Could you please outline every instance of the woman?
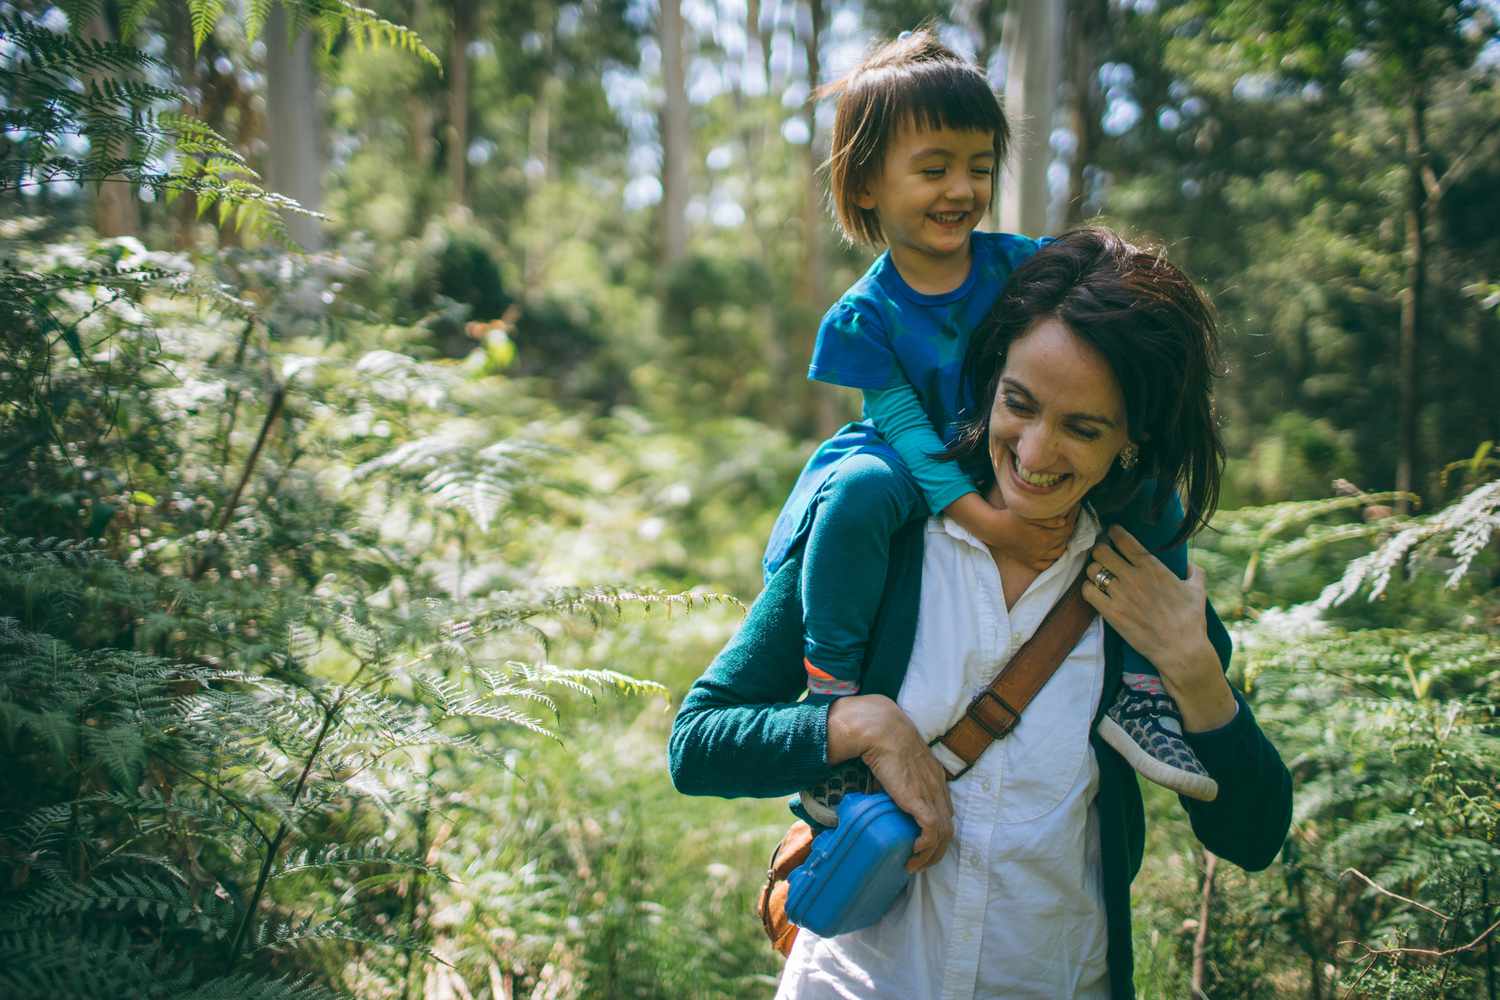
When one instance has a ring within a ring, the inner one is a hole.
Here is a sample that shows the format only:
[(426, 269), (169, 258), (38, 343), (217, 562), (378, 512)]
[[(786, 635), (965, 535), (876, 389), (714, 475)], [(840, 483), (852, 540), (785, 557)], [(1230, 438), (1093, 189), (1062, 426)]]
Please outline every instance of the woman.
[[(803, 685), (795, 558), (772, 578), (740, 630), (684, 699), (669, 748), (674, 783), (687, 794), (769, 796), (817, 784), (839, 763), (862, 757), (892, 798), (919, 823), (911, 887), (875, 927), (826, 940), (803, 931), (789, 959), (778, 996), (807, 998), (1026, 997), (1132, 997), (1129, 886), (1144, 853), (1144, 815), (1135, 774), (1093, 731), (1120, 682), (1122, 639), (1154, 663), (1182, 715), (1189, 743), (1220, 788), (1215, 802), (1182, 801), (1195, 834), (1212, 852), (1253, 871), (1271, 863), (1290, 824), (1291, 778), (1243, 700), (1225, 681), (1229, 637), (1205, 600), (1201, 570), (1182, 581), (1112, 521), (1131, 503), (1176, 515), (1170, 485), (1182, 488), (1188, 516), (1161, 518), (1152, 545), (1199, 528), (1215, 507), (1222, 454), (1209, 403), (1216, 341), (1211, 310), (1180, 270), (1104, 230), (1081, 230), (1050, 244), (1017, 270), (965, 364), (983, 415), (949, 454), (956, 460), (987, 459), (980, 481), (990, 500), (1031, 519), (1070, 517), (1075, 525), (1065, 554), (1040, 573), (989, 549), (949, 519), (909, 525), (893, 542), (888, 580), (859, 695), (818, 706), (795, 701)], [(1099, 615), (1011, 732), (992, 745), (971, 771), (952, 782), (928, 741), (945, 731), (1030, 634), (1080, 570), (1088, 575), (1083, 594)], [(1147, 476), (1167, 486), (1147, 493)]]

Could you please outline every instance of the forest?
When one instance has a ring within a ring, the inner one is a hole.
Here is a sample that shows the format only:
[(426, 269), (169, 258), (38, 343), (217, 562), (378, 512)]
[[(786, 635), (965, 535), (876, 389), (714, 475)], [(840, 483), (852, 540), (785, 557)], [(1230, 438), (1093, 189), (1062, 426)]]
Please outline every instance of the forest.
[[(1034, 160), (1000, 178), (1030, 201), (986, 224), (1041, 235), (1095, 222), (1165, 246), (1217, 305), (1226, 360), (1215, 398), (1229, 456), (1220, 511), (1190, 549), (1237, 646), (1229, 672), (1294, 776), (1294, 824), (1272, 868), (1250, 876), (1203, 851), (1170, 793), (1147, 787), (1148, 855), (1133, 888), (1135, 984), (1140, 997), (1500, 997), (1500, 3), (1478, 0), (617, 0), (0, 0), (0, 841), (0, 997), (225, 1000), (770, 997), (781, 967), (750, 907), (789, 815), (782, 800), (685, 798), (670, 785), (664, 749), (677, 705), (761, 590), (760, 558), (777, 511), (815, 443), (859, 413), (858, 395), (804, 378), (819, 317), (874, 257), (841, 239), (826, 202), (831, 103), (815, 96), (877, 42), (925, 23), (987, 72)], [(1040, 18), (1049, 59), (1019, 59)]]

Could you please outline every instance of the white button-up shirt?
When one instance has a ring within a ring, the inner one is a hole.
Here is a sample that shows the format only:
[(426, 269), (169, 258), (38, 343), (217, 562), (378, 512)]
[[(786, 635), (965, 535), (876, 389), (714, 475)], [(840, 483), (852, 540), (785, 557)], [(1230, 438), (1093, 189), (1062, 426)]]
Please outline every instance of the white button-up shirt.
[[(802, 929), (784, 971), (776, 997), (801, 1000), (1109, 999), (1096, 795), (1099, 770), (1088, 740), (1105, 673), (1102, 624), (1096, 619), (1063, 664), (1025, 710), (1016, 729), (989, 747), (970, 772), (949, 784), (955, 809), (955, 839), (939, 863), (919, 873), (883, 920), (868, 929), (825, 940)], [(1100, 525), (1085, 507), (1064, 556), (1036, 578), (1012, 608), (1006, 608), (999, 572), (988, 549), (955, 521), (934, 518), (927, 525), (919, 615), (911, 660), (897, 701), (927, 740), (946, 731), (1031, 635), (1086, 562)]]

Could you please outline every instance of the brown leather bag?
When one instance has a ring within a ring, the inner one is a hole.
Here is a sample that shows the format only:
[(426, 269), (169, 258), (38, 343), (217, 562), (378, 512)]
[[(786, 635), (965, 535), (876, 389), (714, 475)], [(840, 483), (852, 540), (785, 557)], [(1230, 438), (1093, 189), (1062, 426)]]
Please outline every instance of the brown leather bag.
[[(1021, 711), (1057, 670), (1093, 620), (1096, 611), (1082, 599), (1081, 589), (1084, 578), (1081, 573), (1048, 613), (1031, 638), (1027, 640), (990, 684), (973, 699), (962, 717), (930, 746), (940, 742), (966, 764), (962, 771), (948, 773), (950, 781), (965, 774), (993, 740), (1006, 736), (1019, 721)], [(799, 929), (786, 914), (789, 874), (808, 859), (815, 834), (807, 823), (800, 820), (793, 824), (772, 853), (766, 879), (754, 906), (773, 949), (786, 958), (790, 953)]]
[(815, 835), (808, 823), (799, 820), (791, 826), (773, 852), (767, 872), (767, 879), (757, 899), (756, 911), (773, 948), (784, 957), (789, 955), (799, 928), (791, 922), (786, 913), (786, 901), (789, 888), (788, 878), (792, 871), (803, 863), (809, 855)]

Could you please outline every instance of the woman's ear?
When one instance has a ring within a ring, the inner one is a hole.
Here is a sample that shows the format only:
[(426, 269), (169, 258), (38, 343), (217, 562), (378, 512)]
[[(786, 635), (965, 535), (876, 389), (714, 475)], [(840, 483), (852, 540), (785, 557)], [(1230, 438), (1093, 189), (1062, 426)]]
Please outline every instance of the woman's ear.
[(873, 210), (876, 206), (876, 199), (866, 186), (860, 190), (856, 195), (854, 200), (858, 207), (865, 210)]

